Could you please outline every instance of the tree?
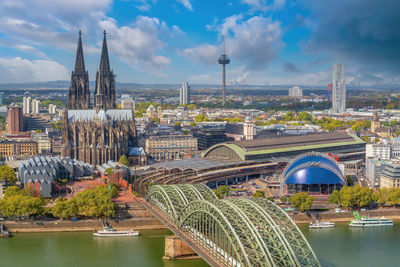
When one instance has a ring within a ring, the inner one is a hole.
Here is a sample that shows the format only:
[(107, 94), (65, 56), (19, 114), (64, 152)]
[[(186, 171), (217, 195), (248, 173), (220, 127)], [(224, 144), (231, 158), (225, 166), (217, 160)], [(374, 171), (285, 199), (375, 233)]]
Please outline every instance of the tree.
[(190, 125), (190, 126), (195, 127), (196, 127), (196, 123), (195, 122), (191, 122)]
[(313, 116), (310, 113), (306, 112), (300, 112), (298, 115), (298, 120), (301, 121), (311, 121), (313, 120)]
[(348, 187), (349, 186), (353, 186), (354, 184), (353, 180), (352, 180), (350, 175), (347, 175), (346, 178)]
[(360, 138), (365, 142), (368, 143), (370, 142), (370, 138), (367, 136), (365, 135)]
[(17, 178), (14, 170), (10, 167), (6, 165), (2, 165), (1, 167), (0, 165), (0, 180), (5, 180), (10, 184), (15, 184), (15, 183), (17, 180)]
[(29, 196), (25, 190), (22, 190), (15, 186), (11, 186), (4, 191), (4, 195), (2, 200), (0, 200), (0, 211), (3, 215), (7, 217), (16, 216), (23, 216), (42, 215), (44, 212), (44, 207), (45, 203), (43, 199), (44, 198)]
[(160, 118), (154, 117), (153, 117), (150, 119), (152, 123), (156, 124), (160, 122)]
[(53, 216), (63, 219), (67, 218), (71, 218), (77, 216), (78, 212), (78, 210), (75, 199), (76, 198), (72, 198), (68, 200), (64, 199), (66, 198), (59, 197), (56, 202), (55, 207), (54, 205), (51, 209)]
[(265, 192), (261, 190), (256, 190), (256, 191), (253, 195), (253, 197), (264, 198), (265, 198)]
[(283, 203), (286, 203), (288, 199), (287, 196), (283, 195), (280, 197), (280, 201)]
[(292, 121), (296, 118), (295, 117), (293, 112), (287, 112), (284, 116), (282, 120), (287, 121)]
[(289, 198), (289, 201), (292, 203), (293, 207), (300, 209), (300, 211), (305, 211), (310, 210), (315, 199), (315, 197), (313, 196), (309, 196), (308, 193), (304, 192), (300, 192), (302, 193), (297, 193)]
[(126, 155), (124, 154), (120, 156), (119, 161), (120, 163), (128, 167), (129, 165), (129, 161)]
[(363, 187), (357, 192), (356, 193), (356, 204), (358, 208), (368, 206), (373, 202), (373, 193), (371, 189), (367, 187)]
[(115, 204), (111, 199), (116, 195), (118, 195), (118, 191), (114, 184), (99, 186), (94, 189), (87, 189), (79, 193), (73, 198), (76, 203), (77, 209), (78, 210), (77, 215), (88, 217), (111, 217), (115, 215), (115, 211), (116, 209)]
[(197, 115), (195, 118), (195, 122), (201, 122), (208, 121), (208, 119), (205, 115), (199, 114), (201, 115)]
[(216, 196), (220, 199), (222, 199), (229, 196), (229, 192), (230, 190), (228, 186), (224, 185), (220, 185), (215, 191)]
[(329, 201), (331, 203), (335, 203), (333, 204), (339, 205), (341, 201), (340, 196), (340, 192), (338, 190), (334, 190), (331, 195), (330, 194)]
[(107, 175), (111, 175), (114, 174), (114, 168), (112, 167), (107, 168), (105, 171), (107, 174)]
[(376, 201), (377, 197), (372, 191), (370, 188), (366, 187), (361, 188), (360, 186), (356, 185), (357, 186), (349, 187), (343, 187), (340, 191), (340, 204), (344, 207), (348, 208), (355, 207), (359, 208), (362, 207), (367, 206)]
[(195, 104), (189, 104), (185, 107), (188, 107), (186, 108), (192, 110), (197, 108), (197, 105)]

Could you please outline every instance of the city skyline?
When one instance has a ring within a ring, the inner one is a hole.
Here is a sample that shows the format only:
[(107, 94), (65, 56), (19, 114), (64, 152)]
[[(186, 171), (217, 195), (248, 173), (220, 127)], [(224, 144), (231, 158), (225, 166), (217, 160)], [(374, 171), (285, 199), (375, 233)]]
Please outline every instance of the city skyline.
[[(216, 62), (221, 52), (222, 34), (227, 36), (227, 53), (233, 60), (227, 69), (227, 85), (246, 77), (246, 84), (273, 85), (326, 85), (331, 82), (332, 64), (339, 60), (346, 65), (345, 77), (355, 77), (350, 85), (399, 85), (398, 55), (396, 51), (400, 38), (394, 27), (386, 27), (399, 22), (399, 3), (389, 0), (383, 8), (377, 3), (366, 3), (362, 1), (326, 3), (311, 0), (303, 2), (278, 0), (272, 1), (254, 0), (222, 1), (218, 2), (186, 0), (164, 1), (149, 0), (117, 1), (106, 0), (98, 1), (87, 0), (82, 3), (35, 0), (28, 3), (21, 1), (1, 1), (0, 40), (0, 79), (2, 83), (39, 82), (61, 80), (69, 80), (74, 64), (77, 34), (81, 29), (86, 60), (86, 67), (92, 82), (99, 63), (98, 58), (101, 48), (103, 30), (107, 31), (108, 35), (110, 60), (119, 82), (179, 84), (186, 80), (192, 84), (220, 84), (220, 67)], [(334, 11), (342, 14), (340, 21), (334, 15)]]

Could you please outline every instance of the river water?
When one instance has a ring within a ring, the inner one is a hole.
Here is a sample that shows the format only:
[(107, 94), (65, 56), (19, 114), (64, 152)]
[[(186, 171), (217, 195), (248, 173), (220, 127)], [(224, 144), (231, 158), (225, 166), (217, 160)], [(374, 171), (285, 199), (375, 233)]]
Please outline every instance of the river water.
[[(114, 266), (155, 267), (159, 266), (174, 267), (193, 267), (208, 266), (201, 260), (186, 260), (172, 261), (162, 260), (164, 249), (164, 236), (172, 233), (166, 230), (150, 230), (141, 232), (141, 236), (126, 238), (95, 238), (89, 232), (59, 233), (20, 233), (11, 238), (0, 238), (0, 267), (45, 267), (66, 266), (70, 267), (81, 266), (106, 267)], [(315, 229), (309, 230), (307, 226), (299, 226), (315, 251), (323, 266), (328, 267), (338, 266), (351, 267), (360, 266), (364, 267), (371, 266), (400, 266), (400, 225), (398, 224), (393, 227), (362, 229), (351, 229), (345, 224), (340, 224), (333, 229)]]

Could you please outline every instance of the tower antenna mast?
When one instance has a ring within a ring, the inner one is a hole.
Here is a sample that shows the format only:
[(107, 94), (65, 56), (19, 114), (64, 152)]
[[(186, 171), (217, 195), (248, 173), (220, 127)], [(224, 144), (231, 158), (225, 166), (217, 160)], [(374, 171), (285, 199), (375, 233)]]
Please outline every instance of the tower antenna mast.
[(223, 54), (218, 58), (218, 62), (221, 66), (222, 64), (222, 105), (223, 107), (226, 103), (226, 68), (225, 66), (230, 63), (230, 58), (226, 55), (225, 46), (225, 36), (223, 36)]

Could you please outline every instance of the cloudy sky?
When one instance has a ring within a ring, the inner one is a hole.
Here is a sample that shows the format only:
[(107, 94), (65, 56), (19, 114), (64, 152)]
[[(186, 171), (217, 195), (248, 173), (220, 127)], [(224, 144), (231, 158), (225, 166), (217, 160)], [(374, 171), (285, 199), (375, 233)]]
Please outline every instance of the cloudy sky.
[(328, 85), (332, 76), (332, 64), (338, 61), (344, 63), (347, 77), (354, 77), (353, 83), (357, 85), (400, 85), (400, 0), (394, 0), (242, 0), (45, 0), (0, 0), (0, 83), (69, 80), (74, 64), (78, 31), (82, 29), (85, 59), (90, 80), (94, 79), (99, 63), (103, 29), (107, 31), (110, 61), (119, 82), (155, 83), (180, 83), (184, 81), (207, 84), (220, 83), (220, 66), (216, 63), (221, 50), (222, 35), (227, 36), (227, 54), (231, 57), (231, 63), (228, 67), (228, 82), (240, 80), (245, 76), (248, 84), (271, 85), (297, 84), (302, 85)]

